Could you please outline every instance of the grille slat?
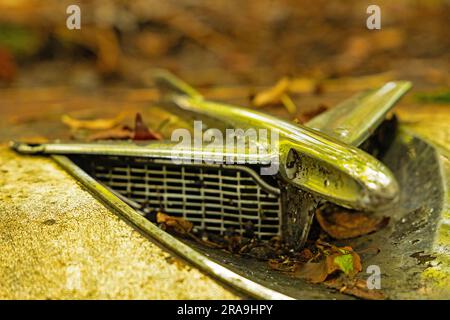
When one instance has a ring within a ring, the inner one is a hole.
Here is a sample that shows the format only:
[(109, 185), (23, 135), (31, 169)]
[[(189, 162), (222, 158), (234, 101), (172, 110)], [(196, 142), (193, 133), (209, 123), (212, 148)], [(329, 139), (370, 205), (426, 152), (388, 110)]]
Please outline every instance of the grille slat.
[[(127, 186), (131, 183), (137, 187), (145, 187), (146, 184), (150, 184), (155, 183), (155, 185), (162, 185), (164, 177), (158, 180), (146, 179), (140, 179), (143, 183), (134, 182), (139, 178), (130, 178), (126, 176), (122, 176), (118, 177), (117, 175), (109, 175), (101, 174), (96, 176), (97, 178), (102, 179), (108, 179), (118, 187), (123, 186)], [(258, 186), (238, 186), (237, 189), (244, 193), (251, 193), (258, 190)], [(182, 178), (178, 179), (167, 179), (165, 183), (174, 183), (181, 184)], [(213, 187), (220, 186), (219, 182), (216, 184), (202, 183), (202, 186), (209, 187)], [(225, 185), (226, 190), (236, 188), (236, 186), (232, 185)], [(185, 187), (186, 190), (198, 190), (199, 186), (195, 187)], [(222, 191), (229, 194), (234, 192)], [(193, 185), (196, 184), (198, 185), (198, 182), (192, 182)], [(173, 187), (173, 185), (167, 185), (167, 187)]]
[[(116, 174), (106, 173), (97, 173), (97, 178), (110, 178), (117, 181), (118, 183), (121, 181), (136, 181), (157, 182), (162, 182), (164, 178), (165, 182), (173, 182), (175, 183), (180, 182), (180, 179), (183, 179), (182, 176), (175, 178), (169, 178), (162, 176), (158, 178), (128, 175), (129, 174), (122, 175), (115, 173)], [(218, 182), (193, 180), (185, 179), (186, 183), (193, 184), (197, 184), (201, 183), (203, 185), (207, 186), (218, 187), (222, 186), (228, 188), (234, 188), (238, 187), (241, 190), (256, 190), (259, 186), (251, 185), (241, 185), (237, 186), (233, 183), (226, 183), (222, 182), (222, 183)], [(249, 181), (254, 182), (250, 180), (246, 180)]]
[(197, 228), (221, 234), (230, 229), (240, 234), (244, 233), (244, 225), (250, 221), (253, 226), (253, 231), (259, 238), (266, 239), (280, 235), (281, 213), (281, 201), (279, 195), (274, 194), (263, 188), (248, 171), (248, 168), (240, 169), (237, 165), (232, 168), (204, 165), (193, 166), (187, 165), (177, 165), (172, 163), (143, 158), (124, 158), (92, 157), (89, 161), (90, 173), (103, 183), (127, 197), (140, 204), (155, 210), (161, 210), (170, 215), (184, 218), (193, 223)]
[[(172, 186), (161, 188), (161, 186), (153, 186), (158, 191), (148, 192), (144, 191), (149, 184), (141, 184), (138, 186), (128, 183), (123, 183), (109, 182), (108, 185), (114, 189), (121, 190), (128, 190), (129, 186), (135, 196), (140, 195), (148, 195), (158, 197), (166, 193), (173, 197), (180, 196), (178, 197), (183, 197), (183, 194), (176, 194), (167, 191), (177, 191), (181, 189), (180, 187)], [(255, 198), (251, 200), (243, 199), (241, 198), (240, 200), (229, 198), (225, 200), (231, 203), (238, 202), (245, 205), (251, 205), (255, 206), (255, 202), (259, 198), (255, 196)], [(192, 194), (188, 198), (195, 199), (202, 199), (211, 201), (220, 200), (220, 196), (204, 196)], [(274, 204), (273, 199), (268, 197), (260, 197), (260, 205), (270, 205)], [(231, 196), (235, 195), (235, 193), (226, 191), (222, 191), (221, 194)], [(200, 189), (190, 188), (185, 188), (185, 191), (197, 191)], [(104, 181), (101, 177), (99, 180)], [(270, 200), (266, 201), (261, 200), (261, 198), (265, 200)]]

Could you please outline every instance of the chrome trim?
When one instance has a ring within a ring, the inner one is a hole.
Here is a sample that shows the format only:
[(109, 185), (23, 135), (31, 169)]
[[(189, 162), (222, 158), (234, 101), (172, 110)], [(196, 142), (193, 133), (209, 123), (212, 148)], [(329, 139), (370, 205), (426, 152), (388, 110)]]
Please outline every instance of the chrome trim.
[(185, 259), (190, 263), (220, 281), (231, 286), (241, 292), (254, 298), (260, 299), (281, 300), (291, 300), (293, 298), (265, 287), (238, 274), (215, 262), (164, 231), (154, 224), (142, 216), (134, 209), (120, 199), (107, 188), (95, 180), (65, 156), (57, 155), (51, 157), (64, 169), (80, 182), (98, 199), (141, 230), (147, 235), (177, 255)]
[(359, 94), (339, 104), (335, 107), (315, 117), (306, 124), (309, 127), (320, 131), (343, 142), (354, 146), (358, 146), (370, 136), (381, 123), (394, 104), (411, 88), (412, 84), (407, 81), (398, 81), (396, 82), (389, 82), (378, 89)]

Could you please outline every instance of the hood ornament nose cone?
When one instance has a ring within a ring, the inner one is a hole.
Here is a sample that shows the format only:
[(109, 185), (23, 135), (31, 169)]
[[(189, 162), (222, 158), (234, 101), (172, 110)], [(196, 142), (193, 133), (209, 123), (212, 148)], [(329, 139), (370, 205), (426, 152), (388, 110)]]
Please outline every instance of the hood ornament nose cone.
[[(311, 192), (322, 198), (346, 207), (371, 211), (387, 206), (396, 200), (398, 192), (398, 185), (391, 171), (378, 160), (357, 147), (370, 136), (385, 118), (386, 114), (411, 87), (411, 83), (406, 81), (389, 82), (378, 89), (360, 94), (325, 112), (308, 122), (304, 126), (287, 121), (253, 110), (205, 100), (197, 91), (170, 73), (161, 70), (156, 76), (156, 80), (165, 93), (166, 100), (184, 110), (218, 119), (238, 128), (260, 128), (277, 131), (280, 139), (279, 144), (280, 174), (287, 181), (306, 191)], [(292, 156), (293, 152), (298, 155), (296, 165), (288, 158)]]

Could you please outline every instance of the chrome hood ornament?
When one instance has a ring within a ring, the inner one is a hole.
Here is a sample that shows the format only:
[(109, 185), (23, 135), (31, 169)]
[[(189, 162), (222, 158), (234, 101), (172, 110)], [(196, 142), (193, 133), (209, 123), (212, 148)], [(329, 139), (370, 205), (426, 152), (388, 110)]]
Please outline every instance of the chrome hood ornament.
[[(386, 114), (411, 86), (409, 82), (390, 82), (378, 89), (358, 95), (311, 120), (304, 126), (293, 123), (253, 110), (206, 100), (193, 88), (167, 72), (160, 72), (156, 77), (164, 93), (163, 97), (168, 106), (225, 123), (225, 127), (248, 129), (252, 128), (276, 131), (279, 136), (279, 148), (271, 148), (272, 141), (267, 141), (268, 155), (252, 154), (248, 144), (244, 152), (249, 162), (230, 165), (225, 162), (228, 157), (237, 156), (235, 149), (213, 154), (204, 148), (193, 147), (182, 152), (175, 161), (197, 158), (215, 160), (215, 164), (174, 164), (174, 141), (155, 141), (143, 144), (130, 142), (68, 143), (57, 142), (34, 145), (17, 142), (11, 143), (14, 149), (23, 153), (34, 153), (68, 155), (88, 173), (132, 203), (163, 209), (170, 214), (177, 215), (192, 221), (196, 227), (222, 234), (230, 227), (242, 235), (245, 221), (252, 221), (257, 229), (256, 235), (263, 239), (279, 235), (290, 245), (297, 248), (303, 245), (306, 240), (315, 210), (320, 201), (325, 200), (350, 208), (371, 211), (385, 208), (393, 204), (398, 196), (398, 185), (391, 171), (380, 161), (358, 148), (383, 121)], [(262, 166), (269, 161), (278, 161), (279, 171), (273, 178), (261, 176), (255, 170), (255, 166)]]

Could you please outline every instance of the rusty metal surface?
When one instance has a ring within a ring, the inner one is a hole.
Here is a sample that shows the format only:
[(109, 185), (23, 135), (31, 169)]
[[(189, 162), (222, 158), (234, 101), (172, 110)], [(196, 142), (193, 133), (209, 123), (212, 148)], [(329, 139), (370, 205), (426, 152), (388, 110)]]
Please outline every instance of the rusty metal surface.
[(233, 299), (237, 297), (197, 270), (178, 260), (151, 242), (95, 199), (74, 180), (51, 160), (47, 158), (20, 156), (2, 146), (0, 150), (0, 276), (0, 299)]
[(450, 296), (450, 124), (450, 106), (442, 104), (431, 104), (420, 106), (403, 106), (397, 109), (397, 113), (404, 124), (405, 131), (417, 136), (436, 148), (440, 165), (440, 172), (443, 178), (443, 206), (438, 223), (434, 226), (432, 239), (429, 247), (425, 254), (430, 253), (435, 259), (428, 264), (421, 274), (422, 286), (418, 289), (418, 293), (429, 298), (440, 299), (448, 299)]

